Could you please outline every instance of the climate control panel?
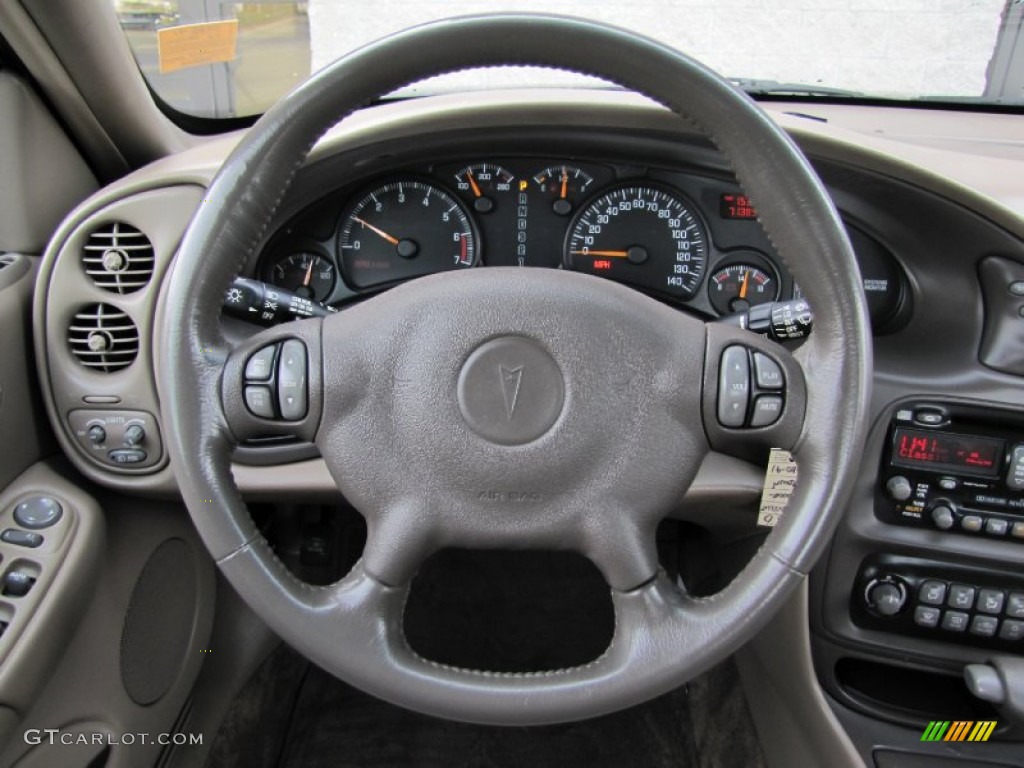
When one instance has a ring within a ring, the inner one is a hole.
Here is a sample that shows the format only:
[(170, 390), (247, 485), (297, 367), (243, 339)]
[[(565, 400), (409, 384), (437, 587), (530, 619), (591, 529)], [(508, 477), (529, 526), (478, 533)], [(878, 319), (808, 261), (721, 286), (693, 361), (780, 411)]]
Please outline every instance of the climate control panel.
[(876, 496), (876, 516), (887, 522), (961, 534), (1024, 543), (1024, 415), (985, 410), (954, 404), (920, 403), (897, 409), (888, 432)]

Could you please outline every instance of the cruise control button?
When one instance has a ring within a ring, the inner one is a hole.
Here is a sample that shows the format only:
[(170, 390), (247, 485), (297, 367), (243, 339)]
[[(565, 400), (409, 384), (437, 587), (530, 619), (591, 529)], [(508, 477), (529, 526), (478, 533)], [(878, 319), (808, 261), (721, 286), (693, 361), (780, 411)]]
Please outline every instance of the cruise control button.
[(1009, 619), (1004, 621), (999, 633), (999, 638), (1003, 640), (1014, 641), (1018, 641), (1024, 638), (1024, 621)]
[(775, 423), (779, 418), (782, 412), (783, 402), (782, 397), (777, 395), (762, 395), (756, 399), (750, 426), (753, 427), (764, 427)]
[(269, 387), (261, 386), (246, 386), (244, 393), (247, 408), (255, 415), (264, 418), (270, 419), (274, 418), (274, 412), (272, 394)]
[(63, 513), (61, 505), (54, 499), (43, 496), (39, 496), (28, 499), (15, 507), (13, 515), (15, 522), (23, 528), (34, 529), (40, 529), (48, 527), (59, 521)]
[(929, 606), (916, 606), (914, 613), (914, 622), (919, 626), (933, 628), (939, 624), (940, 610), (937, 608)]
[(1006, 608), (1006, 616), (1013, 618), (1020, 618), (1024, 619), (1024, 593), (1014, 592), (1009, 595)]
[(766, 389), (779, 390), (784, 388), (784, 377), (781, 368), (774, 360), (760, 352), (755, 352), (753, 356), (756, 375), (756, 381), (759, 388)]
[(941, 605), (944, 603), (946, 594), (946, 583), (934, 580), (930, 580), (922, 583), (919, 589), (918, 598), (920, 602), (930, 605)]
[(948, 602), (949, 607), (965, 610), (969, 610), (973, 605), (975, 594), (975, 587), (955, 584), (950, 587)]
[(9, 528), (0, 533), (0, 541), (14, 545), (35, 548), (40, 546), (44, 540), (42, 535), (36, 532), (27, 531), (11, 528)]
[(723, 351), (719, 376), (718, 407), (718, 420), (722, 426), (734, 428), (743, 427), (749, 398), (750, 377), (747, 350), (740, 346), (730, 346)]
[(973, 618), (969, 630), (971, 634), (984, 637), (991, 637), (995, 636), (998, 625), (998, 621), (995, 617), (978, 615)]
[(977, 610), (984, 613), (993, 614), (998, 614), (1002, 611), (1006, 596), (1004, 592), (1000, 590), (988, 589), (981, 589), (978, 594)]
[(947, 611), (942, 618), (941, 628), (948, 631), (957, 632), (962, 632), (967, 629), (969, 614), (955, 611)]
[(295, 340), (288, 340), (282, 346), (281, 353), (278, 363), (278, 402), (282, 418), (289, 421), (295, 421), (305, 417), (307, 410), (307, 371), (306, 348), (302, 342)]
[(247, 381), (269, 381), (273, 372), (273, 365), (276, 349), (276, 345), (270, 345), (259, 350), (250, 357), (246, 365), (245, 372), (245, 377)]

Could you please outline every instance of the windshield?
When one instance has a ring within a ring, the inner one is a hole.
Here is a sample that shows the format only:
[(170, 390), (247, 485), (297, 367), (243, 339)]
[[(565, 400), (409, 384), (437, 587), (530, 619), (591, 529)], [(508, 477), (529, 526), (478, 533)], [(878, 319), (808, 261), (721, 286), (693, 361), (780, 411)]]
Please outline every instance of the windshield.
[[(311, 73), (361, 45), (413, 25), (444, 17), (493, 11), (564, 13), (608, 22), (660, 40), (699, 59), (756, 95), (912, 100), (1024, 105), (1024, 1), (1012, 0), (636, 0), (629, 3), (569, 0), (473, 0), (378, 0), (372, 3), (339, 1), (240, 3), (199, 0), (161, 1), (115, 0), (114, 8), (141, 69), (156, 94), (174, 109), (194, 116), (220, 118), (258, 115)], [(469, 88), (560, 85), (570, 81), (591, 86), (599, 82), (533, 68), (526, 73), (482, 70), (428, 82), (410, 90), (417, 93)]]

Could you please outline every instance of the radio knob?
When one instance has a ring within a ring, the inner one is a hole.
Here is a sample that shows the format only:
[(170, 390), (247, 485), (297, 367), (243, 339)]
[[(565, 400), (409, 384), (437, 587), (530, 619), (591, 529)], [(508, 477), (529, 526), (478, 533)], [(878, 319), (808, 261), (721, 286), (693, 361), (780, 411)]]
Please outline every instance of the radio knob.
[(903, 476), (897, 475), (890, 478), (886, 484), (886, 490), (890, 498), (895, 501), (906, 501), (912, 496), (913, 488), (909, 480)]
[(891, 581), (877, 579), (870, 582), (865, 591), (865, 596), (869, 608), (884, 616), (892, 616), (900, 612), (905, 604), (906, 596), (905, 590), (901, 585)]
[(942, 530), (948, 530), (952, 528), (955, 522), (953, 510), (949, 504), (945, 503), (940, 503), (932, 508), (931, 513), (932, 520), (936, 527)]

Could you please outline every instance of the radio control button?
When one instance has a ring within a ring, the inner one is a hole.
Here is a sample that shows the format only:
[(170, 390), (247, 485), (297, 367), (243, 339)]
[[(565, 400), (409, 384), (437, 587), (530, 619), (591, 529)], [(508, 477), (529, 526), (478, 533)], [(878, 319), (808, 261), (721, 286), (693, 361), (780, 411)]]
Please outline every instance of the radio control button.
[(970, 633), (977, 636), (986, 637), (994, 637), (996, 633), (998, 625), (998, 621), (995, 617), (978, 615), (973, 618), (970, 627)]
[(1024, 619), (1024, 593), (1015, 592), (1009, 595), (1006, 610), (1006, 615), (1011, 618)]
[(943, 616), (941, 624), (941, 628), (948, 631), (957, 632), (964, 632), (967, 628), (969, 618), (969, 614), (956, 611), (947, 611)]
[(927, 606), (916, 606), (914, 613), (914, 622), (919, 626), (933, 628), (938, 625), (941, 612), (938, 608)]
[(921, 408), (914, 412), (914, 418), (917, 423), (927, 426), (937, 426), (941, 425), (946, 421), (946, 417), (942, 412), (935, 409), (925, 408)]
[(718, 404), (717, 413), (719, 423), (724, 427), (738, 428), (744, 425), (749, 398), (750, 386), (750, 374), (747, 351), (744, 347), (734, 345), (725, 349), (722, 355), (719, 376)]
[(985, 524), (985, 533), (996, 536), (1001, 536), (1005, 535), (1009, 528), (1009, 524), (1007, 520), (999, 518), (988, 518)]
[(953, 491), (958, 487), (958, 483), (956, 479), (952, 477), (943, 477), (939, 479), (938, 484), (940, 488), (946, 491)]
[(892, 616), (902, 611), (906, 598), (906, 592), (903, 586), (892, 581), (881, 581), (875, 580), (866, 588), (866, 596), (869, 608), (884, 616)]
[(968, 532), (977, 532), (981, 530), (983, 525), (983, 521), (981, 517), (977, 515), (966, 515), (961, 520), (961, 529)]
[(992, 614), (997, 614), (1001, 613), (1007, 595), (1003, 591), (991, 589), (981, 589), (978, 594), (977, 610), (983, 613)]
[(768, 426), (777, 422), (782, 412), (783, 402), (782, 397), (775, 395), (762, 395), (757, 398), (754, 405), (752, 416), (749, 424), (753, 428)]
[(1009, 489), (1014, 490), (1024, 490), (1024, 444), (1018, 444), (1013, 449), (1011, 454), (1010, 465), (1006, 479), (1006, 484)]
[(778, 390), (783, 389), (785, 381), (782, 370), (776, 362), (767, 356), (759, 352), (754, 352), (753, 356), (755, 369), (757, 386), (763, 389), (774, 390)]
[(946, 584), (940, 581), (930, 580), (922, 583), (919, 589), (918, 598), (919, 602), (931, 605), (942, 605), (946, 597)]
[(1011, 536), (1020, 539), (1024, 539), (1024, 522), (1015, 522), (1011, 528)]
[(955, 520), (951, 507), (946, 504), (940, 504), (931, 509), (931, 518), (936, 527), (942, 530), (948, 530), (953, 527)]
[(905, 476), (897, 475), (890, 478), (886, 484), (886, 490), (890, 498), (896, 501), (905, 501), (909, 499), (913, 492), (913, 486)]
[(948, 602), (949, 607), (964, 610), (968, 610), (973, 606), (976, 589), (972, 586), (954, 584), (950, 588)]
[(999, 638), (1003, 640), (1012, 641), (1018, 641), (1024, 638), (1024, 621), (1012, 620), (1005, 620), (999, 633)]

